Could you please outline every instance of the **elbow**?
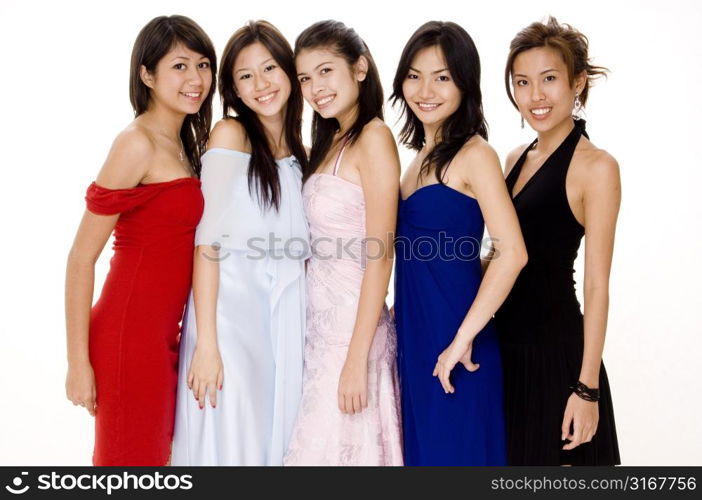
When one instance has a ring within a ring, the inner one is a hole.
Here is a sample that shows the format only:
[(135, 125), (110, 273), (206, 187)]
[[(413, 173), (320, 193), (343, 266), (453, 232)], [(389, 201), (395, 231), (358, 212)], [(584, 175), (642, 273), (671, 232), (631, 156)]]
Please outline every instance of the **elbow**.
[(520, 271), (527, 265), (528, 261), (528, 254), (525, 247), (523, 245), (517, 250), (516, 254), (515, 259), (517, 263), (517, 269)]
[(528, 255), (525, 246), (523, 245), (514, 245), (500, 251), (500, 258), (504, 260), (506, 266), (518, 273), (525, 267), (528, 261)]

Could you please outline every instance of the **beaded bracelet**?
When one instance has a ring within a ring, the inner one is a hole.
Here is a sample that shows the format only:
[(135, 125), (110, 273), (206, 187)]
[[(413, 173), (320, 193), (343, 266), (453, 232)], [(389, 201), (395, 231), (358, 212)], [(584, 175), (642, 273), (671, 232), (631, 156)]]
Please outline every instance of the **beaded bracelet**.
[(592, 402), (598, 402), (600, 398), (600, 393), (599, 389), (592, 389), (587, 386), (581, 382), (579, 380), (576, 385), (570, 386), (570, 390), (582, 399)]

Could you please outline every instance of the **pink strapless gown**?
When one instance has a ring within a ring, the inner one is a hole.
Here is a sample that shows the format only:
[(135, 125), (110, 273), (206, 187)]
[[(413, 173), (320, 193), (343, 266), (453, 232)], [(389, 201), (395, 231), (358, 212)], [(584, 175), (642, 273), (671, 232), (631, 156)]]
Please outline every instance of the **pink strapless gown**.
[(303, 378), (303, 392), (297, 420), (284, 465), (402, 465), (401, 430), (399, 403), (399, 386), (396, 365), (396, 337), (394, 325), (385, 306), (382, 311), (368, 358), (368, 407), (358, 414), (343, 414), (338, 407), (338, 383), (354, 328), (364, 270), (362, 248), (362, 241), (365, 237), (365, 204), (361, 187), (342, 178), (328, 174), (313, 174), (305, 184), (303, 191), (304, 209), (309, 222), (314, 254), (308, 261), (306, 284), (306, 330)]

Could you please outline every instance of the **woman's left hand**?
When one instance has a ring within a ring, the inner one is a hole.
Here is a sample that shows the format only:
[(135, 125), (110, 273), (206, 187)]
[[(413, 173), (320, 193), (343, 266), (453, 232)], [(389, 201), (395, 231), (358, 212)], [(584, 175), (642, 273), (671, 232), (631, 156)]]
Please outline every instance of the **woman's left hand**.
[(367, 373), (368, 371), (367, 362), (363, 360), (353, 360), (347, 358), (340, 376), (338, 388), (338, 406), (342, 413), (350, 414), (359, 413), (367, 406)]
[[(598, 403), (587, 401), (581, 398), (573, 392), (568, 399), (562, 424), (562, 439), (571, 441), (563, 446), (562, 450), (571, 450), (583, 443), (590, 442), (595, 434), (597, 429), (599, 417), (599, 412)], [(570, 432), (572, 422), (573, 433)]]
[(474, 372), (479, 368), (479, 364), (473, 363), (471, 359), (472, 353), (472, 339), (467, 346), (464, 344), (459, 344), (454, 340), (439, 356), (433, 372), (433, 376), (438, 377), (445, 393), (454, 393), (455, 389), (450, 382), (450, 375), (452, 370), (460, 361), (469, 372)]

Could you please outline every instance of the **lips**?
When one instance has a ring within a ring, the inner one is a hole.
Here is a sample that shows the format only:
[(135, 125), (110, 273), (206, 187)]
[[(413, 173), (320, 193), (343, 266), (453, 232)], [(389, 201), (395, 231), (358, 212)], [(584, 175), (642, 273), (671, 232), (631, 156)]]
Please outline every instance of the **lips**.
[(336, 96), (335, 94), (329, 94), (331, 95), (322, 96), (315, 98), (313, 101), (316, 107), (321, 110), (328, 106), (331, 102), (333, 102)]
[(266, 104), (272, 101), (275, 96), (277, 93), (277, 91), (274, 91), (267, 94), (263, 96), (259, 97), (256, 98), (256, 101), (261, 104)]
[(536, 119), (543, 119), (547, 117), (551, 111), (553, 107), (547, 107), (543, 106), (543, 107), (534, 108), (530, 109), (530, 112), (532, 116)]
[(202, 94), (202, 92), (181, 92), (181, 96), (182, 95), (188, 99), (195, 102), (199, 102), (201, 98)]
[(430, 103), (418, 102), (416, 103), (415, 103), (420, 110), (426, 112), (430, 112), (435, 110), (442, 104), (438, 103)]

